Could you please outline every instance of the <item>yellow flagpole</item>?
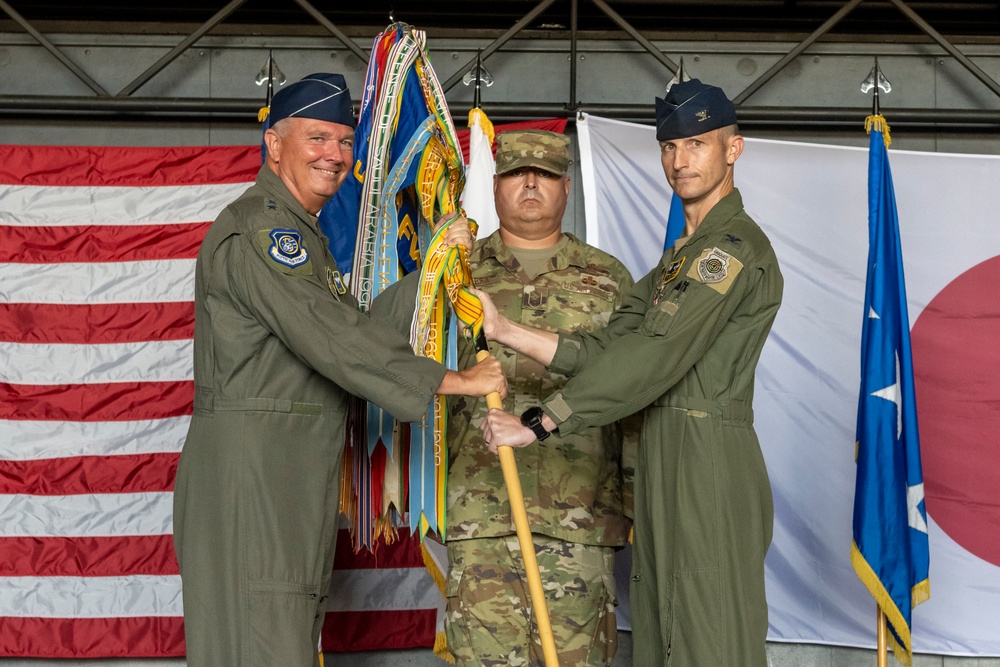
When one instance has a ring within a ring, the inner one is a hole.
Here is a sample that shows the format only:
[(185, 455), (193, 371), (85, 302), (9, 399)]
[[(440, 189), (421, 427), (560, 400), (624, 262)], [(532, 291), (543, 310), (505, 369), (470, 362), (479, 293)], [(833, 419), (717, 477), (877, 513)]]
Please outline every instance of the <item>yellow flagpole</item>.
[[(550, 620), (544, 595), (533, 542), (526, 512), (520, 481), (512, 446), (498, 446), (498, 452), (508, 494), (513, 518), (524, 564), (532, 606), (536, 619), (546, 667), (558, 667), (559, 663), (551, 628)], [(477, 339), (477, 363), (490, 355), (485, 337), (481, 332)], [(491, 409), (496, 408), (502, 410), (503, 406), (499, 393), (494, 392), (486, 396), (487, 406)]]
[(877, 667), (887, 667), (887, 618), (880, 605), (877, 605)]

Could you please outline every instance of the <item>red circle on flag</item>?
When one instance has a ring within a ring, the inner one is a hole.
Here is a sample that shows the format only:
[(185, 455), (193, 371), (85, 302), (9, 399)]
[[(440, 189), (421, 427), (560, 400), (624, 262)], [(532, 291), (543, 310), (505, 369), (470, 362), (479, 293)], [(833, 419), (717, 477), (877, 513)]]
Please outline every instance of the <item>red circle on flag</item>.
[(1000, 255), (981, 263), (960, 275), (935, 296), (917, 319), (911, 334), (926, 508), (943, 530), (966, 550), (991, 563), (1000, 566), (1000, 403), (1000, 260)]

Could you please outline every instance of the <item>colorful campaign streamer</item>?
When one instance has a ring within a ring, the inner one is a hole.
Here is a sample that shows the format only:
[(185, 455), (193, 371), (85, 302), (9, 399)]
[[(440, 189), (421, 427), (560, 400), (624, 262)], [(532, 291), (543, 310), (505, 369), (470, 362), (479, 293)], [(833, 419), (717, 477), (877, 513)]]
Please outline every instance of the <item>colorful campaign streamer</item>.
[[(412, 338), (416, 352), (454, 366), (454, 348), (457, 326), (449, 326), (449, 303), (456, 302), (459, 322), (478, 331), (482, 317), (478, 299), (454, 281), (468, 279), (466, 249), (447, 248), (442, 243), (450, 221), (433, 231), (433, 220), (458, 211), (458, 197), (464, 183), (464, 164), (455, 127), (425, 49), (425, 34), (404, 23), (393, 23), (375, 39), (367, 74), (357, 130), (354, 173), (331, 204), (339, 216), (358, 220), (351, 284), (362, 310), (368, 310), (373, 299), (403, 275), (420, 267), (422, 275)], [(397, 526), (405, 524), (422, 536), (430, 529), (444, 534), (447, 453), (445, 448), (446, 404), (437, 398), (420, 424), (399, 424), (377, 405), (355, 406), (349, 425), (342, 480), (341, 507), (351, 522), (355, 548), (369, 547), (377, 536), (391, 537)]]

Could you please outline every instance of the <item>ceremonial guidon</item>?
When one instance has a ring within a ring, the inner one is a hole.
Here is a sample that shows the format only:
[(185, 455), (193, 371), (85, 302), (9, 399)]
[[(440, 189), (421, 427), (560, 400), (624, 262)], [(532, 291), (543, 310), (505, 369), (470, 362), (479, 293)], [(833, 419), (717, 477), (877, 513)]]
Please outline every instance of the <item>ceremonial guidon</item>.
[[(194, 412), (178, 468), (174, 500), (175, 545), (182, 576), (188, 663), (190, 667), (318, 665), (317, 651), (333, 566), (334, 547), (339, 524), (338, 490), (347, 398), (352, 393), (376, 401), (404, 420), (420, 418), (446, 373), (442, 365), (414, 355), (405, 336), (359, 312), (310, 210), (302, 203), (310, 195), (289, 187), (329, 182), (330, 169), (313, 170), (312, 135), (298, 136), (313, 121), (337, 137), (352, 137), (354, 124), (350, 95), (341, 74), (313, 74), (277, 92), (270, 107), (271, 130), (280, 138), (282, 169), (293, 173), (287, 180), (270, 154), (254, 185), (221, 213), (208, 232), (198, 254), (195, 283)], [(350, 141), (338, 138), (335, 145), (318, 151), (322, 160), (344, 158), (351, 168)], [(280, 128), (279, 123), (292, 118), (307, 120)]]

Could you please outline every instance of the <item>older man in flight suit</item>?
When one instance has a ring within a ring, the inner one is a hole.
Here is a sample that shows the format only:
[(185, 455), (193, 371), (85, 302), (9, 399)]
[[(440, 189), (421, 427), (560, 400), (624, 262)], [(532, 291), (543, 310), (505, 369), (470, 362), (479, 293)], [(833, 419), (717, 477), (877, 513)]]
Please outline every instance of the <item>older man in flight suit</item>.
[(735, 108), (720, 89), (694, 80), (672, 86), (665, 100), (657, 99), (657, 133), (665, 176), (684, 204), (687, 234), (664, 253), (660, 264), (641, 280), (602, 331), (559, 336), (526, 328), (487, 312), (487, 335), (574, 377), (540, 406), (517, 417), (493, 409), (483, 429), (489, 445), (523, 445), (550, 431), (574, 433), (588, 425), (605, 424), (645, 407), (635, 481), (635, 533), (631, 597), (635, 664), (644, 666), (711, 667), (764, 667), (767, 614), (764, 585), (764, 557), (772, 537), (773, 505), (766, 469), (753, 426), (752, 399), (756, 364), (781, 300), (783, 282), (773, 250), (766, 236), (745, 211), (733, 181), (733, 168), (745, 145), (737, 130)]
[(458, 374), (413, 353), (406, 338), (387, 325), (359, 312), (318, 228), (316, 215), (341, 184), (353, 164), (354, 119), (350, 95), (341, 74), (314, 74), (279, 91), (271, 104), (271, 127), (265, 134), (267, 157), (254, 185), (220, 214), (201, 245), (196, 268), (195, 385), (194, 414), (178, 468), (174, 509), (175, 545), (182, 574), (188, 667), (318, 666), (318, 644), (332, 568), (338, 521), (338, 490), (348, 394), (354, 394), (378, 403), (403, 420), (420, 419), (435, 392), (483, 394), (506, 387), (496, 360)]

